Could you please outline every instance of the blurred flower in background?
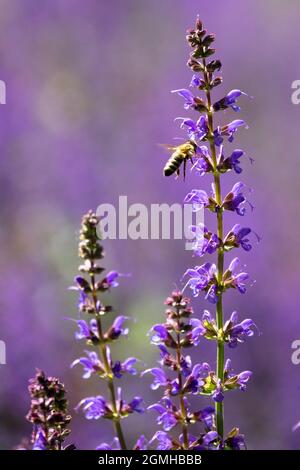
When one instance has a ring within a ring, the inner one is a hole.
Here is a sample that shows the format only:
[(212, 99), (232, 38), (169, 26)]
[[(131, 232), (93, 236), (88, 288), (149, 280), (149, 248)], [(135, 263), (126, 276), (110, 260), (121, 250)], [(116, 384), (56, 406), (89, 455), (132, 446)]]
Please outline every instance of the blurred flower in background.
[[(83, 381), (69, 370), (69, 363), (81, 354), (79, 345), (74, 344), (72, 318), (79, 320), (68, 289), (77, 265), (77, 226), (83, 212), (102, 203), (116, 203), (120, 194), (127, 195), (130, 204), (136, 202), (145, 204), (182, 201), (187, 191), (186, 183), (162, 177), (162, 170), (166, 162), (157, 144), (169, 141), (174, 134), (181, 138), (184, 134), (172, 120), (182, 112), (182, 103), (166, 92), (187, 81), (190, 73), (179, 60), (188, 52), (182, 37), (198, 12), (208, 28), (216, 32), (219, 55), (225, 65), (223, 73), (228, 89), (220, 88), (219, 101), (235, 86), (254, 97), (243, 116), (252, 126), (243, 136), (243, 145), (256, 162), (245, 171), (245, 184), (255, 181), (253, 228), (265, 236), (245, 269), (257, 273), (255, 290), (248, 289), (248, 304), (229, 293), (227, 305), (230, 313), (235, 307), (243, 318), (252, 318), (264, 336), (255, 335), (251, 347), (245, 342), (242, 360), (237, 349), (233, 350), (234, 366), (256, 371), (246, 395), (227, 399), (228, 429), (237, 421), (247, 436), (249, 448), (299, 448), (300, 436), (291, 429), (299, 413), (300, 371), (290, 360), (291, 342), (300, 336), (300, 326), (297, 297), (290, 292), (298, 292), (299, 260), (296, 250), (300, 225), (298, 214), (298, 127), (300, 108), (290, 102), (291, 83), (299, 77), (299, 2), (293, 0), (284, 4), (276, 0), (214, 1), (153, 0), (149, 2), (112, 0), (108, 2), (94, 0), (66, 2), (45, 0), (42, 7), (37, 1), (2, 0), (0, 24), (0, 78), (7, 84), (7, 103), (0, 106), (1, 157), (0, 162), (1, 220), (0, 228), (2, 284), (0, 338), (7, 344), (7, 365), (0, 365), (0, 448), (12, 448), (31, 431), (24, 418), (28, 408), (27, 381), (36, 365), (61, 378), (69, 391), (70, 409), (84, 396), (95, 395), (96, 381)], [(136, 320), (131, 330), (132, 354), (142, 359), (148, 368), (155, 366), (156, 354), (145, 337), (151, 326), (161, 321), (161, 302), (190, 264), (190, 254), (182, 249), (183, 240), (106, 240), (106, 267), (113, 266), (120, 272), (132, 272), (131, 278), (111, 294), (113, 304)], [(96, 421), (86, 423), (84, 417), (75, 414), (72, 423), (72, 435), (79, 448), (94, 448), (104, 439), (111, 443), (114, 437)], [(123, 379), (129, 395), (144, 395), (147, 406), (159, 399), (159, 393), (148, 389), (136, 375)], [(128, 418), (132, 431), (131, 439), (143, 432), (143, 421), (136, 415)], [(210, 356), (204, 358), (214, 365), (213, 344)], [(155, 431), (154, 419), (149, 428), (149, 438)], [(233, 225), (234, 215), (225, 228), (228, 233)], [(195, 170), (191, 177), (199, 184), (199, 176)], [(200, 318), (207, 302), (203, 301), (203, 309), (194, 315)], [(203, 361), (199, 344), (197, 362)], [(240, 137), (235, 134), (235, 143), (238, 150)], [(231, 190), (233, 182), (229, 177), (227, 191)], [(241, 253), (241, 267), (246, 259)]]

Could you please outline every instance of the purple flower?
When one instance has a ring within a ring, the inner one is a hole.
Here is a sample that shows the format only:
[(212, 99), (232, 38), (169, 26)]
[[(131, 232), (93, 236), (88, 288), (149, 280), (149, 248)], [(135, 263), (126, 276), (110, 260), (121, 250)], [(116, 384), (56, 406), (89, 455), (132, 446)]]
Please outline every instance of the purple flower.
[(191, 373), (192, 364), (191, 357), (189, 356), (182, 356), (181, 358), (180, 365), (182, 372), (183, 376), (186, 377)]
[(194, 141), (202, 141), (206, 139), (209, 132), (209, 130), (206, 118), (204, 116), (200, 116), (200, 118), (196, 121), (193, 120), (189, 118), (179, 117), (174, 120), (180, 120), (182, 121), (180, 127), (182, 128), (186, 128), (189, 138)]
[(191, 87), (195, 87), (198, 88), (204, 86), (205, 84), (204, 80), (198, 75), (196, 74), (195, 73), (192, 77), (190, 84)]
[(228, 448), (234, 450), (246, 450), (246, 445), (244, 435), (240, 433), (238, 428), (234, 428), (229, 434), (226, 440), (225, 441), (225, 448)]
[(249, 380), (252, 375), (252, 371), (244, 371), (240, 373), (235, 375), (231, 373), (230, 374), (231, 368), (231, 363), (230, 359), (228, 359), (225, 364), (224, 370), (224, 374), (225, 384), (226, 389), (231, 389), (238, 388), (242, 391), (246, 391), (246, 386)]
[(79, 402), (75, 409), (77, 411), (81, 406), (87, 420), (94, 419), (98, 419), (102, 417), (108, 418), (112, 418), (112, 412), (109, 406), (104, 397), (100, 396), (93, 397), (88, 397), (84, 399)]
[(170, 438), (166, 432), (162, 431), (157, 431), (150, 441), (149, 444), (152, 444), (154, 440), (155, 441), (158, 441), (158, 444), (156, 448), (158, 450), (168, 450), (172, 449), (173, 445), (171, 438)]
[(163, 342), (168, 339), (168, 332), (166, 326), (162, 324), (158, 324), (156, 325), (155, 325), (151, 328), (150, 333), (153, 332), (153, 334), (151, 338), (151, 344), (157, 345), (162, 343)]
[(207, 194), (204, 190), (198, 190), (194, 189), (186, 195), (184, 201), (184, 203), (192, 203), (192, 208), (193, 212), (196, 212), (201, 209), (209, 206), (209, 198)]
[(189, 393), (196, 394), (199, 392), (199, 388), (204, 384), (203, 378), (204, 379), (208, 376), (210, 371), (210, 367), (209, 364), (205, 363), (199, 363), (194, 366), (190, 374), (186, 379), (185, 384), (184, 382), (183, 389), (184, 393)]
[(239, 258), (234, 258), (231, 262), (229, 266), (227, 271), (225, 272), (223, 276), (225, 280), (224, 285), (225, 289), (229, 287), (238, 289), (240, 293), (245, 294), (246, 290), (245, 282), (249, 277), (248, 273), (243, 272), (237, 273), (236, 272), (239, 262)]
[(137, 359), (133, 357), (130, 357), (123, 362), (117, 361), (112, 365), (112, 371), (115, 377), (120, 378), (121, 378), (123, 374), (127, 373), (132, 375), (136, 375), (137, 373), (136, 369), (132, 366), (136, 365)]
[(144, 412), (144, 407), (142, 406), (143, 400), (143, 398), (138, 396), (134, 397), (127, 405), (127, 402), (123, 399), (122, 394), (122, 389), (118, 386), (117, 393), (117, 398), (116, 403), (118, 411), (119, 409), (120, 416), (125, 417), (129, 415), (127, 414), (132, 414), (133, 412), (142, 413)]
[(187, 111), (189, 109), (193, 109), (200, 112), (208, 110), (206, 104), (204, 100), (198, 97), (194, 97), (194, 96), (189, 90), (185, 89), (179, 89), (177, 90), (172, 90), (171, 93), (176, 93), (185, 99), (184, 107)]
[(105, 373), (104, 367), (103, 365), (99, 359), (97, 353), (93, 351), (86, 351), (86, 353), (88, 357), (82, 357), (73, 361), (71, 365), (71, 367), (73, 367), (78, 364), (80, 364), (83, 366), (84, 370), (83, 378), (86, 379), (90, 378), (92, 374), (96, 373), (100, 373), (101, 374)]
[(166, 387), (169, 385), (170, 381), (163, 370), (159, 368), (151, 368), (153, 369), (148, 369), (141, 373), (142, 376), (147, 373), (151, 373), (153, 375), (154, 379), (153, 383), (151, 385), (151, 389), (154, 390), (158, 389), (160, 387)]
[(148, 446), (148, 442), (144, 435), (141, 435), (137, 440), (133, 448), (133, 450), (147, 450)]
[(254, 333), (252, 329), (255, 325), (252, 319), (246, 319), (239, 323), (238, 322), (238, 316), (236, 311), (234, 311), (231, 316), (229, 320), (225, 323), (224, 328), (224, 334), (225, 338), (228, 342), (229, 347), (234, 348), (240, 343), (244, 343), (247, 337), (251, 337)]
[(197, 346), (199, 343), (201, 337), (205, 334), (206, 330), (203, 326), (201, 319), (193, 318), (190, 320), (190, 324), (192, 327), (192, 329), (188, 336), (192, 345)]
[(221, 380), (218, 380), (217, 386), (212, 395), (214, 401), (217, 402), (222, 402), (224, 399), (223, 388), (221, 382)]
[[(224, 242), (224, 247), (227, 251), (233, 248), (237, 248), (241, 246), (245, 251), (250, 251), (252, 247), (251, 243), (247, 237), (252, 231), (249, 227), (241, 227), (241, 225), (240, 224), (236, 224), (230, 231), (226, 236)], [(258, 240), (259, 242), (259, 237), (255, 234)]]
[(231, 107), (234, 111), (240, 111), (240, 107), (236, 105), (236, 101), (241, 95), (245, 95), (247, 94), (237, 89), (236, 90), (232, 90), (223, 98), (215, 103), (213, 107), (215, 112), (216, 111), (223, 110), (229, 108), (227, 107)]
[(201, 421), (204, 422), (205, 426), (207, 429), (211, 429), (213, 426), (213, 418), (215, 414), (215, 411), (213, 407), (209, 406), (205, 408), (194, 413), (194, 415), (197, 419), (197, 421)]
[(123, 315), (119, 315), (121, 316), (116, 317), (112, 325), (109, 329), (105, 334), (105, 339), (112, 341), (113, 340), (117, 339), (121, 335), (125, 336), (127, 335), (129, 330), (128, 328), (124, 328), (122, 327), (124, 322), (129, 318)]
[(163, 367), (164, 365), (171, 368), (175, 368), (175, 370), (177, 365), (176, 360), (176, 358), (171, 354), (170, 354), (168, 350), (164, 344), (159, 344), (158, 347), (160, 351), (160, 356), (161, 360), (159, 362)]
[(220, 153), (218, 159), (217, 167), (220, 172), (223, 173), (233, 169), (238, 175), (242, 172), (242, 168), (240, 166), (240, 159), (244, 154), (243, 150), (238, 149), (234, 150), (229, 157), (225, 158), (224, 154), (223, 153), (223, 148), (221, 145), (220, 149)]
[(220, 146), (223, 142), (223, 136), (227, 136), (228, 137), (228, 141), (231, 142), (234, 140), (234, 135), (238, 128), (242, 126), (247, 127), (245, 121), (241, 120), (235, 120), (222, 127), (218, 126), (214, 131), (214, 142), (216, 146)]
[(211, 446), (214, 440), (218, 439), (218, 435), (216, 431), (209, 431), (203, 438), (203, 443), (208, 449), (212, 448)]
[(86, 304), (88, 298), (87, 294), (83, 291), (81, 289), (79, 292), (78, 303), (78, 307), (80, 311)]
[(183, 290), (188, 286), (192, 291), (194, 297), (197, 297), (201, 291), (206, 291), (206, 299), (212, 303), (216, 303), (218, 298), (215, 287), (214, 283), (216, 280), (216, 265), (208, 262), (200, 266), (196, 266), (194, 269), (189, 269), (184, 273), (183, 278), (188, 275), (190, 278), (187, 282)]
[(90, 320), (90, 324), (89, 324), (84, 320), (81, 319), (76, 321), (79, 328), (79, 332), (75, 332), (75, 338), (80, 340), (81, 339), (91, 340), (93, 342), (97, 342), (99, 339), (98, 334), (97, 321), (94, 319)]
[(143, 403), (143, 399), (144, 398), (136, 396), (138, 397), (134, 397), (134, 399), (129, 402), (128, 405), (125, 406), (126, 410), (126, 412), (133, 413), (133, 412), (142, 413), (144, 412), (144, 407), (140, 405)]
[(176, 407), (173, 405), (170, 399), (165, 397), (166, 398), (162, 399), (163, 404), (159, 403), (156, 403), (148, 407), (148, 410), (153, 410), (158, 411), (159, 415), (157, 419), (157, 424), (163, 426), (164, 431), (170, 431), (177, 424), (178, 420), (175, 415), (177, 411)]
[(234, 138), (234, 135), (238, 128), (242, 126), (247, 127), (245, 121), (241, 120), (234, 120), (222, 128), (221, 134), (227, 136), (229, 142), (232, 142)]
[(207, 227), (202, 224), (198, 224), (200, 225), (190, 227), (191, 232), (195, 234), (195, 242), (193, 243), (193, 247), (194, 255), (201, 257), (207, 254), (212, 254), (218, 249), (221, 244), (221, 241), (216, 234), (214, 234), (207, 229)]
[(46, 450), (47, 448), (47, 440), (45, 436), (43, 429), (39, 428), (37, 432), (35, 434), (35, 439), (33, 445), (32, 450)]
[(185, 89), (179, 89), (175, 90), (172, 90), (171, 93), (176, 93), (180, 96), (184, 98), (185, 102), (184, 104), (184, 108), (187, 110), (191, 108), (195, 105), (195, 98), (194, 96), (189, 90)]
[(237, 174), (240, 174), (242, 172), (242, 168), (240, 166), (240, 159), (244, 154), (245, 153), (241, 150), (235, 149), (232, 153), (225, 161), (224, 163), (229, 167), (233, 169)]
[(244, 215), (246, 210), (244, 206), (244, 204), (246, 201), (243, 191), (246, 187), (244, 183), (240, 182), (239, 182), (234, 185), (232, 189), (225, 197), (223, 203), (223, 207), (225, 210), (234, 211), (239, 215), (242, 216)]
[(205, 145), (203, 145), (197, 147), (196, 160), (195, 164), (193, 165), (192, 169), (194, 169), (202, 176), (207, 173), (213, 171), (213, 167), (208, 149)]
[(106, 275), (105, 280), (105, 281), (109, 287), (117, 287), (119, 284), (118, 280), (120, 276), (121, 277), (127, 276), (128, 275), (121, 274), (116, 271), (111, 271)]
[(238, 374), (237, 384), (238, 382), (240, 390), (244, 391), (246, 390), (246, 386), (249, 380), (252, 375), (252, 372), (250, 371), (245, 371)]
[(121, 450), (121, 448), (119, 440), (117, 437), (115, 437), (112, 442), (111, 444), (103, 443), (98, 446), (97, 446), (96, 450)]
[(164, 344), (168, 347), (176, 347), (176, 343), (173, 338), (168, 331), (167, 326), (164, 324), (157, 324), (152, 327), (150, 331), (151, 339), (151, 344), (157, 345)]

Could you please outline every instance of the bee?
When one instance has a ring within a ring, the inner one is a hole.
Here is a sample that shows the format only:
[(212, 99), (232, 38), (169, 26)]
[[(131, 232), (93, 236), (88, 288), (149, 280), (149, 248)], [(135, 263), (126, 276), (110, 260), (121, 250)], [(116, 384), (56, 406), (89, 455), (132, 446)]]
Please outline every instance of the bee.
[(186, 171), (186, 166), (188, 159), (193, 163), (193, 158), (196, 153), (197, 146), (195, 142), (190, 140), (178, 146), (167, 146), (167, 150), (172, 150), (173, 152), (166, 164), (163, 171), (165, 176), (170, 176), (175, 173), (178, 177), (180, 173), (180, 167), (183, 162), (183, 179), (185, 179)]

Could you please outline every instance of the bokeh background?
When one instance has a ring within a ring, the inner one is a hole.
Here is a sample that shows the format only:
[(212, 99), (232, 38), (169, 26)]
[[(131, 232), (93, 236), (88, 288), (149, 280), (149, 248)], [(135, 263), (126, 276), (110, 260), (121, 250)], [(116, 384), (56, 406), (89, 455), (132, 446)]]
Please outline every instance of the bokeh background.
[[(31, 425), (24, 420), (29, 404), (27, 382), (37, 366), (65, 381), (72, 409), (82, 397), (103, 391), (97, 380), (83, 381), (80, 368), (70, 370), (69, 365), (84, 347), (74, 341), (75, 324), (69, 318), (77, 318), (77, 295), (68, 290), (77, 269), (77, 242), (80, 220), (83, 212), (104, 202), (116, 203), (119, 195), (127, 195), (129, 203), (181, 202), (190, 188), (209, 188), (209, 180), (190, 175), (185, 183), (162, 177), (162, 168), (167, 156), (156, 144), (182, 136), (173, 118), (183, 114), (181, 99), (169, 93), (171, 89), (187, 87), (191, 73), (185, 65), (188, 51), (184, 33), (199, 13), (208, 29), (216, 33), (218, 55), (223, 63), (224, 84), (215, 91), (216, 100), (233, 88), (239, 88), (254, 96), (253, 100), (243, 99), (242, 116), (250, 126), (248, 131), (240, 131), (235, 143), (256, 160), (252, 166), (245, 159), (242, 180), (255, 190), (251, 197), (256, 209), (246, 215), (244, 222), (254, 228), (263, 238), (250, 254), (240, 254), (256, 284), (243, 296), (233, 292), (226, 296), (226, 317), (236, 308), (242, 317), (253, 317), (261, 333), (231, 353), (235, 370), (253, 370), (254, 375), (246, 393), (237, 392), (226, 395), (226, 427), (238, 425), (246, 435), (249, 449), (297, 449), (300, 445), (300, 432), (292, 432), (292, 427), (300, 418), (300, 367), (291, 363), (291, 342), (300, 337), (299, 287), (299, 131), (300, 107), (291, 103), (291, 82), (299, 78), (299, 1), (219, 0), (81, 0), (0, 0), (0, 79), (7, 83), (7, 104), (0, 107), (0, 213), (1, 256), (0, 337), (7, 344), (7, 365), (0, 366), (0, 448), (9, 450), (30, 434)], [(157, 351), (149, 343), (146, 334), (152, 323), (162, 319), (164, 297), (179, 283), (182, 273), (196, 262), (181, 241), (106, 241), (106, 267), (132, 273), (110, 297), (117, 310), (133, 317), (130, 336), (117, 347), (116, 354), (121, 358), (134, 354), (150, 367), (157, 359)], [(113, 435), (108, 422), (88, 422), (75, 411), (72, 424), (73, 438), (79, 448), (94, 448), (103, 440), (110, 441)], [(132, 443), (137, 434), (144, 431), (149, 438), (155, 429), (155, 415), (150, 413), (148, 417), (129, 417), (126, 430)], [(137, 393), (143, 394), (148, 405), (160, 395), (149, 390), (150, 379), (133, 378), (125, 383), (125, 393), (128, 398)], [(197, 359), (214, 361), (214, 345), (202, 340)], [(200, 298), (194, 305), (198, 316), (207, 304)], [(224, 183), (224, 191), (230, 189), (233, 179), (229, 175)], [(237, 118), (228, 112), (225, 119)], [(234, 219), (227, 218), (227, 229)]]

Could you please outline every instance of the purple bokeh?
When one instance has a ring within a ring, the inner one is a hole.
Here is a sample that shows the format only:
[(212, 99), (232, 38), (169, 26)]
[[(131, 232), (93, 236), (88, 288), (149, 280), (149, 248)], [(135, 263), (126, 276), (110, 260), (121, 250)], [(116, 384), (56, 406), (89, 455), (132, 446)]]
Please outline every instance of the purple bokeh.
[[(242, 116), (251, 128), (240, 132), (235, 143), (255, 159), (254, 165), (248, 164), (240, 179), (256, 190), (251, 197), (256, 209), (246, 215), (244, 221), (263, 237), (250, 256), (241, 252), (241, 258), (256, 283), (245, 297), (230, 292), (225, 300), (226, 318), (236, 308), (242, 317), (252, 317), (262, 334), (250, 339), (240, 352), (230, 352), (235, 370), (246, 369), (255, 371), (247, 393), (231, 393), (225, 401), (226, 430), (237, 424), (246, 435), (249, 448), (299, 449), (300, 433), (291, 429), (300, 418), (300, 368), (291, 363), (291, 342), (300, 337), (300, 319), (297, 294), (300, 275), (298, 243), (300, 229), (298, 169), (299, 165), (298, 144), (300, 108), (291, 103), (291, 83), (300, 77), (298, 2), (265, 1), (153, 0), (70, 1), (2, 0), (0, 27), (0, 78), (7, 84), (7, 104), (0, 107), (1, 277), (2, 281), (0, 338), (7, 343), (7, 365), (1, 367), (0, 408), (1, 448), (12, 448), (31, 432), (24, 418), (28, 408), (27, 379), (34, 375), (34, 368), (39, 367), (65, 381), (72, 407), (84, 396), (98, 393), (100, 385), (96, 380), (82, 382), (79, 371), (69, 369), (69, 365), (79, 353), (80, 347), (74, 340), (75, 325), (68, 318), (76, 318), (76, 296), (68, 291), (77, 267), (77, 236), (82, 213), (104, 202), (116, 203), (119, 195), (127, 195), (130, 203), (181, 202), (191, 188), (208, 188), (208, 183), (193, 173), (185, 182), (163, 177), (162, 171), (167, 155), (157, 144), (167, 142), (182, 135), (173, 117), (183, 115), (182, 101), (169, 90), (188, 86), (191, 74), (185, 65), (188, 53), (184, 34), (199, 12), (207, 28), (217, 34), (216, 48), (223, 63), (224, 85), (214, 94), (217, 100), (232, 88), (239, 88), (255, 98), (242, 100)], [(164, 310), (163, 301), (187, 268), (195, 263), (181, 241), (106, 241), (105, 267), (133, 273), (131, 278), (122, 280), (120, 288), (112, 294), (112, 300), (121, 312), (133, 317), (130, 339), (123, 340), (120, 355), (126, 356), (128, 349), (151, 367), (158, 357), (145, 336), (152, 323), (159, 320)], [(73, 412), (73, 438), (80, 448), (95, 448), (104, 438), (108, 442), (114, 434), (101, 422), (89, 423)], [(154, 401), (147, 383), (135, 377), (128, 380), (126, 392), (137, 391), (150, 403)], [(198, 349), (199, 360), (214, 362), (214, 344), (209, 348), (201, 342)], [(143, 432), (144, 418), (130, 418), (129, 436), (134, 443), (136, 432)], [(200, 317), (206, 305), (203, 299), (193, 304)], [(151, 436), (156, 420), (149, 416), (147, 424)], [(233, 177), (228, 176), (223, 191), (232, 187)], [(227, 217), (228, 230), (236, 219)], [(227, 111), (228, 119), (237, 117), (232, 111)]]

